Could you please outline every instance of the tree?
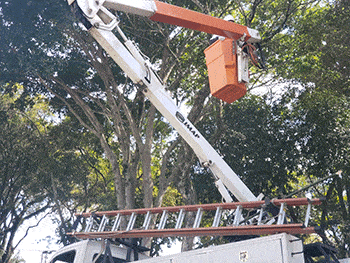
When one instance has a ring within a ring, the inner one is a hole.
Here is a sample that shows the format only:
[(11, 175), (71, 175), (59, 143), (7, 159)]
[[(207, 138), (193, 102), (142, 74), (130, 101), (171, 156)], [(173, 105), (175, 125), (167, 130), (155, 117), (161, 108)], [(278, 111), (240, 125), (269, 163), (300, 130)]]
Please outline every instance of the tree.
[[(103, 52), (72, 17), (64, 1), (26, 1), (32, 8), (25, 8), (22, 1), (1, 2), (2, 31), (5, 39), (1, 44), (2, 81), (20, 81), (27, 84), (26, 92), (33, 93), (47, 94), (51, 105), (57, 113), (66, 115), (81, 134), (93, 134), (104, 158), (108, 161), (114, 185), (116, 204), (111, 204), (113, 209), (132, 208), (139, 206), (149, 207), (161, 205), (164, 196), (170, 186), (176, 186), (186, 204), (197, 203), (198, 197), (193, 188), (192, 177), (198, 170), (198, 163), (190, 147), (180, 139), (174, 139), (174, 132), (142, 94), (110, 60), (107, 54)], [(208, 46), (210, 35), (183, 29), (176, 31), (176, 27), (152, 22), (133, 16), (121, 13), (121, 26), (128, 36), (137, 42), (153, 64), (159, 65), (159, 74), (178, 103), (186, 103), (191, 109), (188, 116), (190, 120), (211, 137), (210, 141), (217, 142), (219, 134), (211, 131), (201, 119), (217, 117), (212, 127), (221, 127), (223, 112), (221, 103), (210, 96), (203, 53), (204, 48)], [(263, 43), (270, 57), (274, 57), (274, 46), (279, 44), (285, 30), (295, 28), (299, 18), (305, 15), (316, 1), (239, 1), (169, 1), (171, 3), (223, 18), (227, 14), (233, 14), (238, 22), (259, 30), (263, 37)], [(279, 172), (288, 173), (283, 161), (280, 166), (275, 168), (276, 177)], [(262, 75), (253, 71), (254, 81), (258, 81)], [(243, 180), (248, 180), (249, 173), (242, 173)], [(271, 161), (266, 156), (265, 165), (270, 165)], [(270, 67), (275, 67), (274, 61), (269, 59)], [(247, 107), (247, 111), (259, 112), (251, 107)], [(26, 14), (18, 19), (18, 13)], [(235, 129), (242, 124), (236, 123)], [(266, 134), (267, 139), (274, 137)], [(259, 159), (255, 155), (251, 160)], [(266, 122), (260, 125), (270, 124)]]
[(298, 138), (298, 143), (302, 156), (301, 163), (302, 169), (302, 173), (307, 176), (310, 182), (314, 181), (314, 178), (322, 178), (331, 175), (339, 175), (311, 189), (317, 195), (323, 195), (327, 197), (326, 201), (319, 211), (318, 218), (319, 224), (326, 230), (322, 238), (327, 241), (329, 239), (338, 247), (341, 258), (350, 256), (348, 245), (350, 241), (348, 233), (349, 217), (348, 203), (349, 197), (349, 179), (350, 128), (350, 120), (349, 101), (347, 97), (343, 95), (341, 96), (333, 91), (322, 90), (312, 92), (305, 92), (296, 105), (295, 113), (300, 123)]
[(287, 79), (295, 80), (306, 85), (310, 84), (318, 88), (337, 90), (339, 92), (348, 96), (349, 80), (349, 66), (348, 62), (349, 46), (349, 39), (347, 26), (349, 22), (349, 12), (348, 1), (331, 1), (321, 5), (317, 5), (307, 11), (304, 16), (298, 17), (298, 23), (283, 34), (279, 34), (276, 38), (277, 42), (272, 47), (278, 56), (271, 56), (271, 63), (276, 64), (276, 71), (277, 75)]
[[(0, 226), (1, 231), (0, 246), (2, 253), (2, 262), (8, 262), (12, 255), (13, 251), (13, 240), (16, 233), (22, 222), (39, 214), (46, 211), (51, 206), (47, 198), (47, 194), (42, 187), (47, 180), (40, 171), (40, 161), (44, 158), (44, 141), (38, 137), (32, 124), (26, 118), (23, 111), (23, 115), (15, 110), (14, 105), (16, 98), (13, 99), (9, 94), (4, 94), (2, 90), (0, 99), (1, 127), (0, 138), (1, 152), (0, 159), (2, 164), (0, 169), (1, 179), (1, 185), (0, 189), (1, 193)], [(19, 91), (15, 92), (19, 97)]]
[[(38, 224), (45, 215), (54, 211), (62, 217), (60, 204), (71, 200), (70, 190), (80, 181), (82, 177), (87, 177), (84, 173), (84, 164), (74, 152), (61, 148), (56, 148), (57, 143), (54, 139), (49, 119), (54, 117), (50, 112), (49, 105), (43, 96), (30, 97), (25, 94), (23, 86), (18, 84), (1, 86), (0, 95), (0, 120), (1, 124), (0, 139), (0, 158), (1, 162), (0, 173), (0, 246), (2, 257), (1, 262), (10, 262), (15, 249), (28, 233), (30, 226), (24, 236), (20, 238), (18, 243), (14, 244), (14, 239), (23, 223), (32, 218), (38, 218)], [(62, 223), (61, 230), (67, 232), (67, 227)], [(66, 137), (61, 136), (59, 141)], [(59, 138), (56, 133), (55, 139)]]
[(223, 118), (220, 130), (227, 130), (217, 142), (217, 146), (220, 150), (220, 152), (231, 166), (241, 175), (244, 181), (254, 193), (262, 193), (266, 196), (271, 197), (283, 197), (292, 189), (288, 189), (288, 182), (297, 178), (294, 172), (299, 162), (299, 154), (294, 150), (295, 146), (295, 137), (293, 136), (296, 128), (288, 119), (290, 112), (284, 104), (273, 107), (266, 102), (264, 98), (253, 95), (249, 95), (238, 102), (223, 108)]
[(338, 248), (342, 257), (349, 256), (347, 230), (346, 226), (347, 210), (346, 200), (348, 200), (347, 181), (348, 167), (349, 135), (348, 125), (349, 117), (348, 113), (349, 79), (349, 37), (347, 31), (349, 15), (349, 1), (333, 1), (321, 6), (316, 6), (308, 11), (305, 16), (301, 17), (295, 27), (286, 34), (280, 35), (281, 43), (277, 52), (286, 54), (281, 57), (276, 57), (277, 69), (277, 74), (298, 84), (300, 88), (298, 96), (294, 96), (288, 106), (291, 111), (289, 119), (297, 128), (294, 138), (300, 155), (300, 162), (299, 177), (304, 174), (310, 183), (317, 179), (341, 173), (341, 176), (337, 176), (322, 183), (313, 188), (314, 193), (327, 196), (327, 200), (318, 213), (319, 223), (327, 230), (322, 239), (330, 238)]

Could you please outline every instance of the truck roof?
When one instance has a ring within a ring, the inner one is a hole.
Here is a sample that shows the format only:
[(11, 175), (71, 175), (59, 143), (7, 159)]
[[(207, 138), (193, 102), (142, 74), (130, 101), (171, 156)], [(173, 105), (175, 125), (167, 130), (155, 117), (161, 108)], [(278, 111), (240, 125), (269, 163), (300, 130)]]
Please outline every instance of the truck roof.
[[(104, 240), (96, 241), (98, 240), (83, 240), (64, 247), (54, 254), (50, 262), (51, 263), (59, 262), (76, 263), (87, 263), (92, 262), (95, 257), (100, 254), (101, 251), (104, 247)], [(110, 249), (113, 257), (118, 261), (115, 262), (127, 262), (126, 259), (128, 251), (128, 248), (123, 246), (119, 246), (111, 244)], [(146, 259), (150, 257), (138, 252), (138, 254), (139, 259)], [(134, 253), (131, 253), (131, 259), (133, 259)], [(102, 254), (104, 255), (104, 251)]]

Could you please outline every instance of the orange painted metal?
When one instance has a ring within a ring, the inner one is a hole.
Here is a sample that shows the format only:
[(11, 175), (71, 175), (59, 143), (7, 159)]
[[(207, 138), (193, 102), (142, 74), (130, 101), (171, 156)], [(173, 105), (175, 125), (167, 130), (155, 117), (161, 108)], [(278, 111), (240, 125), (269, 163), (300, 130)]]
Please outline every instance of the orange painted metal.
[(222, 41), (218, 40), (210, 46), (204, 51), (206, 58), (206, 62), (208, 70), (209, 82), (211, 94), (216, 97), (228, 103), (231, 103), (245, 95), (247, 90), (246, 89), (245, 83), (238, 82), (237, 56), (234, 51), (234, 43), (232, 39), (226, 39)]
[(140, 230), (136, 229), (128, 231), (90, 232), (69, 233), (67, 234), (81, 239), (98, 238), (124, 238), (167, 237), (200, 236), (219, 236), (242, 235), (264, 235), (281, 233), (296, 234), (309, 234), (317, 232), (317, 228), (313, 227), (303, 227), (303, 224), (289, 224), (287, 225), (247, 225), (241, 226), (211, 227), (193, 228), (171, 229), (159, 229)]
[(158, 1), (154, 1), (158, 10), (150, 18), (151, 20), (179, 26), (212, 34), (220, 35), (229, 38), (224, 41), (218, 41), (205, 50), (207, 61), (208, 70), (211, 94), (216, 97), (228, 103), (230, 103), (242, 97), (246, 94), (246, 88), (245, 83), (238, 83), (237, 60), (237, 56), (233, 51), (232, 41), (233, 39), (237, 40), (243, 37), (247, 40), (251, 37), (247, 27), (231, 22), (183, 8)]
[(251, 37), (248, 31), (247, 27), (231, 22), (227, 21), (207, 15), (183, 8), (158, 1), (155, 1), (157, 9), (154, 15), (150, 17), (151, 20), (179, 26), (208, 33), (213, 34), (219, 35), (234, 39), (238, 39), (245, 35), (245, 41)]

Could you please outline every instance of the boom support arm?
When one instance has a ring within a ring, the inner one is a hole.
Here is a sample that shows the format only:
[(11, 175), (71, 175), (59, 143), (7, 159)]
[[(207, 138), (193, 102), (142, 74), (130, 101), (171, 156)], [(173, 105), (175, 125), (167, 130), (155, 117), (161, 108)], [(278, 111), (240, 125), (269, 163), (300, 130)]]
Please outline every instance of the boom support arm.
[[(112, 58), (130, 78), (133, 82), (139, 86), (144, 94), (177, 131), (192, 148), (203, 165), (209, 168), (217, 179), (216, 183), (220, 192), (224, 199), (228, 202), (233, 201), (225, 187), (231, 191), (240, 202), (254, 201), (258, 200), (249, 189), (208, 142), (193, 125), (180, 111), (157, 76), (148, 65), (149, 64), (140, 53), (135, 45), (129, 40), (125, 36), (119, 27), (116, 18), (109, 12), (107, 8), (116, 9), (122, 11), (126, 11), (160, 20), (168, 16), (164, 14), (170, 12), (167, 5), (158, 1), (124, 0), (104, 0), (106, 1), (77, 0), (77, 4), (90, 24), (89, 28), (90, 33)], [(252, 37), (246, 34), (243, 30), (238, 32), (233, 29), (227, 29), (221, 28), (221, 33), (252, 39)], [(124, 42), (124, 45), (112, 32), (112, 28), (117, 28)], [(178, 17), (175, 13), (174, 18), (182, 23), (183, 19)], [(159, 12), (160, 7), (168, 10)], [(213, 27), (217, 28), (221, 27), (214, 23)], [(196, 26), (194, 22), (189, 23)], [(68, 0), (70, 3), (75, 1)]]
[[(190, 10), (155, 0), (77, 0), (79, 6), (85, 14), (90, 18), (101, 15), (106, 8), (125, 12), (147, 17), (151, 20), (179, 26), (187, 28), (234, 39), (241, 39), (247, 42), (259, 42), (261, 39), (258, 31), (244, 26)], [(75, 1), (73, 0), (68, 0), (69, 4)]]

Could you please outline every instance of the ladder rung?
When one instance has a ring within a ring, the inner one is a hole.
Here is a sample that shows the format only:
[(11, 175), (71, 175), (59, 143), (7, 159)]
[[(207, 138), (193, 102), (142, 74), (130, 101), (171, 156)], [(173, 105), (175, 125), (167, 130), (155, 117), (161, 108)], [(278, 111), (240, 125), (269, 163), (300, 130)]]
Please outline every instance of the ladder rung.
[(261, 225), (262, 223), (262, 218), (264, 213), (264, 209), (262, 208), (261, 207), (259, 214), (258, 221), (257, 225)]
[(280, 225), (284, 223), (285, 216), (285, 212), (284, 207), (285, 207), (285, 203), (281, 203), (280, 209), (278, 217), (277, 224)]
[(235, 214), (235, 218), (233, 222), (234, 227), (235, 226), (238, 226), (241, 221), (242, 213), (242, 206), (239, 205), (236, 209)]
[(178, 215), (177, 221), (176, 224), (175, 229), (179, 229), (183, 226), (182, 225), (184, 219), (185, 213), (184, 214), (184, 209), (181, 209)]
[(242, 206), (239, 205), (236, 209), (235, 213), (234, 218), (233, 226), (238, 226), (241, 221), (242, 213)]
[(168, 214), (167, 210), (163, 210), (163, 212), (158, 226), (158, 230), (163, 229), (164, 229), (165, 225), (167, 220)]
[(135, 212), (131, 214), (130, 219), (127, 226), (126, 231), (129, 231), (133, 229), (136, 219), (137, 214)]
[(212, 224), (213, 227), (218, 227), (220, 223), (222, 213), (222, 209), (219, 205), (219, 207), (217, 207), (213, 222), (213, 226)]
[(142, 228), (146, 230), (148, 229), (151, 221), (151, 213), (149, 210), (145, 216), (144, 222)]
[(304, 226), (307, 227), (308, 225), (309, 220), (311, 211), (311, 203), (309, 203), (307, 207), (307, 211), (306, 212)]
[(203, 213), (203, 209), (202, 208), (198, 208), (194, 223), (193, 228), (199, 228), (201, 221)]
[(102, 217), (102, 218), (98, 231), (99, 232), (103, 232), (105, 228), (106, 224), (108, 224), (109, 220), (105, 215)]
[(88, 219), (86, 225), (84, 232), (91, 232), (91, 231), (94, 221), (92, 214)]
[(111, 231), (117, 231), (119, 229), (121, 222), (121, 215), (119, 214), (117, 214), (115, 218), (115, 220)]

